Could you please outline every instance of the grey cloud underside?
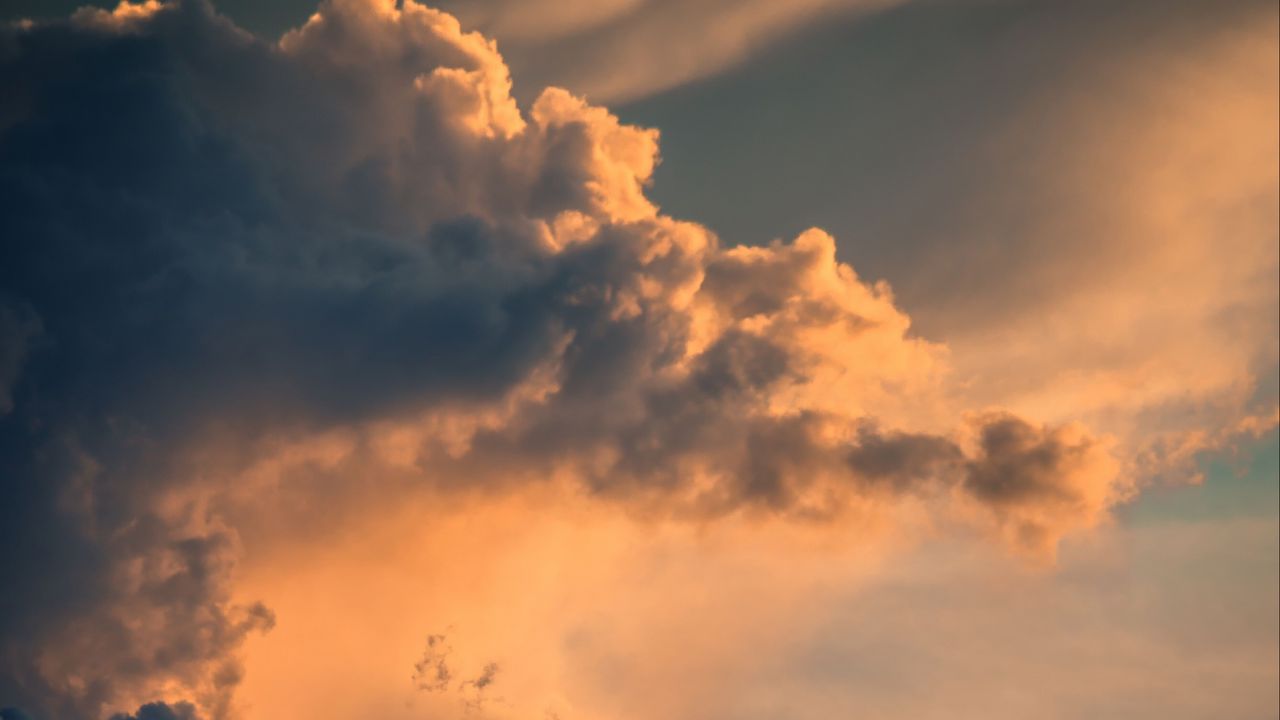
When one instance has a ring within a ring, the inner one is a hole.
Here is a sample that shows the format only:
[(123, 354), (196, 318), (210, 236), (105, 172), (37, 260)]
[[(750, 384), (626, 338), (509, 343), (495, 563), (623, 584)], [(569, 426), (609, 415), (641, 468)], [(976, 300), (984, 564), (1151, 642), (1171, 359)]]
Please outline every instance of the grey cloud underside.
[[(97, 718), (120, 709), (116, 703), (169, 680), (196, 689), (191, 701), (212, 718), (228, 717), (240, 670), (234, 652), (247, 634), (271, 627), (269, 610), (233, 604), (227, 585), (239, 537), (230, 519), (158, 513), (156, 499), (201, 475), (189, 454), (210, 434), (250, 447), (263, 436), (294, 436), (414, 416), (434, 408), (483, 408), (501, 401), (549, 362), (556, 366), (555, 391), (508, 422), (478, 431), (466, 453), (420, 459), (418, 481), (463, 477), (472, 486), (515, 471), (533, 477), (606, 447), (617, 456), (605, 470), (582, 469), (583, 482), (606, 498), (685, 492), (694, 465), (716, 482), (694, 502), (693, 512), (718, 515), (750, 506), (789, 513), (814, 477), (837, 475), (851, 492), (922, 492), (958, 487), (999, 514), (1054, 492), (1074, 500), (1059, 479), (1088, 448), (1009, 416), (988, 415), (976, 457), (941, 435), (880, 431), (869, 417), (854, 441), (833, 444), (819, 436), (824, 410), (762, 415), (760, 398), (807, 372), (785, 341), (733, 329), (722, 332), (677, 373), (695, 323), (677, 304), (656, 301), (623, 311), (622, 296), (645, 280), (666, 290), (691, 284), (730, 319), (794, 314), (796, 324), (858, 333), (864, 320), (819, 298), (804, 300), (809, 256), (750, 266), (715, 247), (668, 243), (670, 221), (641, 214), (621, 219), (601, 210), (594, 160), (600, 151), (587, 120), (535, 123), (512, 135), (477, 135), (454, 122), (468, 102), (415, 90), (415, 80), (439, 67), (483, 71), (475, 54), (417, 29), (382, 46), (353, 2), (327, 7), (327, 21), (287, 52), (247, 35), (193, 0), (115, 29), (83, 20), (0, 30), (0, 238), (0, 493), (0, 568), (13, 589), (0, 594), (0, 704), (23, 708), (37, 720)], [(570, 210), (597, 219), (589, 238), (554, 250), (539, 239), (546, 224)], [(197, 706), (155, 704), (122, 719), (192, 718)]]

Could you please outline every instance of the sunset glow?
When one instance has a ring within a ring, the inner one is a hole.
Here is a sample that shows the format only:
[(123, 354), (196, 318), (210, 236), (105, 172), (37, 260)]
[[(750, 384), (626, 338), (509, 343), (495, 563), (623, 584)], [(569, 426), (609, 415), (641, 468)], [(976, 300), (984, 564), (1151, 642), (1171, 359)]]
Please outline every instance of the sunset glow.
[(1280, 718), (1280, 447), (1280, 10), (1255, 0), (802, 0), (572, 0), (289, 0), (112, 2), (86, 6), (28, 3), (0, 13), (0, 618), (0, 720), (936, 720)]

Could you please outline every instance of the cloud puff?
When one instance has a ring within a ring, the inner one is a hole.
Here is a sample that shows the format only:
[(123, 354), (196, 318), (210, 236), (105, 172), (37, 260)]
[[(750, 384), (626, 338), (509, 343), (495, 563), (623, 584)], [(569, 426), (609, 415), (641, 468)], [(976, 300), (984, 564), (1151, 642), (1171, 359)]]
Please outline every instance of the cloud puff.
[[(915, 337), (886, 284), (866, 282), (836, 259), (834, 238), (817, 229), (764, 248), (724, 247), (707, 228), (661, 215), (642, 192), (657, 162), (657, 137), (561, 90), (549, 89), (523, 114), (511, 97), (508, 72), (493, 44), (441, 13), (409, 1), (328, 0), (304, 26), (269, 44), (243, 32), (197, 0), (79, 13), (68, 21), (11, 26), (0, 33), (0, 81), (9, 100), (0, 123), (0, 231), (3, 235), (0, 382), (8, 412), (0, 421), (0, 566), (20, 590), (0, 597), (0, 698), (41, 717), (92, 718), (141, 705), (136, 717), (231, 716), (243, 639), (273, 624), (267, 608), (238, 602), (227, 588), (253, 509), (257, 468), (290, 466), (292, 447), (317, 475), (301, 508), (319, 518), (340, 511), (333, 497), (395, 490), (394, 482), (495, 491), (516, 483), (561, 481), (637, 511), (701, 520), (739, 513), (828, 521), (906, 499), (938, 501), (1029, 553), (1048, 557), (1062, 534), (1095, 525), (1128, 489), (1108, 443), (1081, 429), (955, 406), (948, 396), (946, 348)], [(477, 694), (493, 680), (487, 668), (469, 685)], [(187, 706), (142, 705), (156, 699), (194, 703)]]
[(111, 720), (197, 720), (197, 716), (193, 706), (188, 703), (180, 703), (172, 706), (164, 703), (149, 703), (139, 708), (136, 714), (128, 715), (121, 714), (113, 716)]

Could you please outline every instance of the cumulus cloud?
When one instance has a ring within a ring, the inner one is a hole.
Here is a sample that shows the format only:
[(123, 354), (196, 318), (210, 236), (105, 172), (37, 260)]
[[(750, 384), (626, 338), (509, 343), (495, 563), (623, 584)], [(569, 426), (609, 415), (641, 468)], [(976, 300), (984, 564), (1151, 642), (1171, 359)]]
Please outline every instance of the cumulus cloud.
[[(135, 718), (233, 717), (239, 646), (274, 623), (269, 609), (234, 597), (229, 584), (245, 541), (281, 520), (260, 493), (290, 471), (306, 473), (295, 511), (326, 519), (358, 492), (381, 497), (411, 484), (491, 493), (519, 485), (558, 482), (637, 512), (698, 521), (742, 514), (833, 521), (907, 500), (928, 500), (1036, 557), (1049, 557), (1063, 534), (1097, 525), (1130, 488), (1110, 442), (1080, 427), (957, 406), (947, 387), (947, 348), (913, 336), (886, 283), (869, 283), (836, 259), (834, 238), (817, 229), (764, 248), (728, 247), (705, 227), (663, 216), (643, 193), (658, 160), (656, 131), (634, 128), (563, 90), (549, 89), (522, 113), (495, 45), (448, 16), (408, 0), (327, 0), (307, 23), (271, 44), (245, 33), (198, 0), (79, 13), (66, 21), (9, 26), (0, 35), (0, 83), (9, 99), (0, 127), (0, 289), (0, 396), (9, 412), (0, 419), (0, 565), (20, 590), (0, 596), (0, 698), (42, 718), (96, 718), (138, 706)], [(422, 658), (421, 681), (432, 687), (453, 679), (439, 650)], [(499, 672), (493, 664), (463, 682), (476, 701)]]

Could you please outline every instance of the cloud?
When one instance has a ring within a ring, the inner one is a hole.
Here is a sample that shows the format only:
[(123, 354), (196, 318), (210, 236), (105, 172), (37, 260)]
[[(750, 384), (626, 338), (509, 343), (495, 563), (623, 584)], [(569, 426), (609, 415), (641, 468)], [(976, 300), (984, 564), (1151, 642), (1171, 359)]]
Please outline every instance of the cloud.
[(413, 678), (415, 687), (420, 690), (428, 692), (441, 692), (448, 689), (453, 678), (453, 674), (448, 665), (448, 658), (452, 650), (447, 644), (447, 637), (441, 634), (433, 634), (427, 637), (426, 647), (420, 660), (415, 663)]
[(114, 715), (111, 720), (196, 720), (197, 716), (194, 709), (190, 704), (182, 703), (173, 706), (163, 703), (149, 703), (139, 708), (136, 714), (128, 715)]
[(897, 4), (892, 0), (794, 0), (784, 5), (766, 0), (610, 0), (606, 2), (516, 1), (473, 3), (446, 0), (441, 6), (457, 14), (467, 27), (474, 27), (496, 38), (518, 71), (527, 91), (560, 84), (597, 102), (627, 102), (711, 76), (732, 67), (763, 46), (830, 18), (869, 12)]
[[(0, 36), (0, 80), (10, 101), (0, 128), (0, 231), (7, 239), (0, 262), (0, 334), (13, 341), (0, 356), (0, 385), (8, 412), (0, 421), (0, 567), (22, 590), (0, 597), (0, 697), (39, 717), (94, 718), (138, 706), (137, 719), (198, 713), (214, 720), (235, 716), (240, 647), (274, 623), (271, 611), (232, 592), (238, 563), (272, 533), (321, 533), (371, 505), (384, 508), (423, 492), (499, 494), (552, 484), (642, 516), (699, 522), (747, 516), (802, 523), (894, 514), (899, 505), (924, 504), (1039, 558), (1050, 557), (1062, 535), (1098, 525), (1134, 480), (1117, 469), (1126, 450), (1069, 422), (1045, 422), (958, 403), (949, 387), (947, 348), (914, 336), (888, 285), (866, 282), (837, 258), (834, 238), (817, 229), (766, 247), (726, 247), (708, 228), (662, 215), (643, 193), (658, 160), (657, 132), (633, 127), (561, 89), (548, 89), (522, 114), (495, 46), (448, 15), (411, 2), (328, 0), (306, 24), (271, 44), (243, 32), (199, 0), (182, 0), (7, 27)], [(426, 656), (427, 682), (449, 682), (443, 657)], [(477, 700), (496, 674), (496, 664), (465, 681)]]
[(1120, 468), (1103, 443), (1078, 427), (1037, 428), (1016, 417), (1001, 415), (986, 418), (979, 428), (981, 453), (967, 462), (963, 486), (969, 495), (991, 510), (996, 515), (1003, 530), (1015, 538), (1018, 544), (1050, 553), (1059, 536), (1072, 527), (1088, 528), (1097, 525), (1105, 516), (1107, 509), (1123, 499), (1132, 490), (1119, 481)]
[(27, 355), (29, 346), (40, 330), (38, 319), (30, 309), (25, 306), (11, 306), (0, 302), (0, 337), (3, 341), (0, 353), (0, 416), (12, 410), (11, 387), (17, 382)]
[[(897, 304), (910, 314), (916, 333), (947, 345), (952, 384), (971, 406), (996, 405), (1050, 423), (1085, 422), (1095, 433), (1112, 435), (1147, 458), (1127, 473), (1178, 482), (1195, 474), (1194, 454), (1229, 445), (1239, 423), (1269, 425), (1276, 412), (1277, 190), (1275, 5), (1247, 0), (1222, 4), (1211, 14), (1196, 0), (1125, 5), (1092, 2), (912, 3), (878, 15), (809, 32), (720, 79), (625, 109), (628, 116), (664, 126), (664, 164), (653, 192), (667, 212), (693, 213), (735, 240), (759, 243), (818, 218), (841, 239), (838, 256), (869, 276), (892, 278)], [(823, 112), (806, 112), (796, 93), (823, 105)]]
[(883, 717), (949, 717), (956, 707), (979, 707), (987, 717), (1010, 719), (1045, 711), (1052, 717), (1203, 718), (1230, 707), (1232, 716), (1266, 716), (1275, 709), (1276, 523), (1261, 502), (1274, 475), (1255, 477), (1251, 515), (1233, 519), (1201, 506), (1193, 519), (1175, 518), (1140, 527), (1117, 523), (1066, 543), (1053, 571), (1030, 571), (995, 545), (958, 536), (908, 507), (890, 526), (859, 517), (834, 525), (728, 518), (714, 526), (621, 520), (584, 497), (568, 502), (546, 490), (444, 503), (439, 496), (382, 508), (325, 544), (302, 540), (247, 562), (244, 592), (271, 598), (282, 620), (276, 632), (250, 641), (242, 695), (258, 718), (301, 714), (340, 718), (373, 707), (387, 720), (464, 717), (457, 695), (416, 691), (408, 676), (425, 649), (424, 639), (447, 621), (457, 679), (475, 677), (487, 661), (502, 666), (482, 718), (528, 720), (553, 711), (563, 720), (792, 717), (816, 720), (873, 710)]

